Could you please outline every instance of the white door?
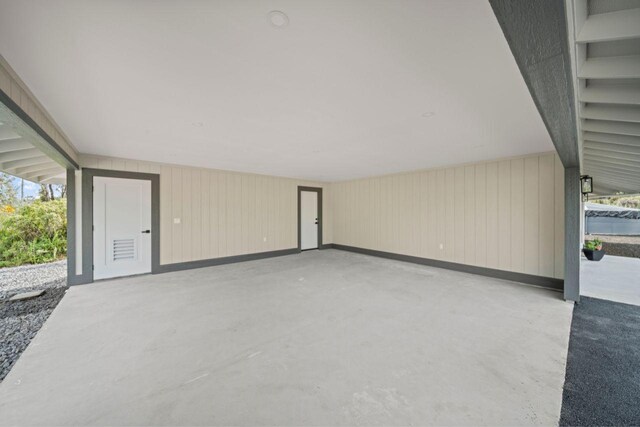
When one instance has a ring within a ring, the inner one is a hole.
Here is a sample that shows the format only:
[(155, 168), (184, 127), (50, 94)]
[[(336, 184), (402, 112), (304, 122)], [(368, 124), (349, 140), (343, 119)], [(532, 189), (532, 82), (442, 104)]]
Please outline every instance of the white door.
[(99, 177), (94, 177), (93, 208), (94, 242), (94, 279), (101, 279), (147, 273), (151, 273), (151, 181), (145, 180)]
[(300, 229), (301, 235), (301, 250), (314, 249), (318, 249), (318, 193), (311, 191), (301, 191), (301, 225)]

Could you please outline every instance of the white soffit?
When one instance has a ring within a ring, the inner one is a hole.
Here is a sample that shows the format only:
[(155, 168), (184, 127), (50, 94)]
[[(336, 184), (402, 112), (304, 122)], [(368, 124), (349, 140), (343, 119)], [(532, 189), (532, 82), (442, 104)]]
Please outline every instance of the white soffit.
[(66, 168), (53, 160), (38, 148), (47, 143), (41, 140), (39, 135), (4, 105), (0, 101), (0, 171), (33, 182), (45, 184), (64, 184), (66, 180)]
[(594, 190), (597, 194), (640, 193), (640, 0), (571, 0), (567, 3), (569, 13), (573, 20), (573, 32), (568, 33), (573, 46), (574, 74), (578, 112), (578, 132), (582, 155), (582, 173), (594, 177)]
[(554, 150), (488, 1), (307, 0), (241, 1), (168, 1), (0, 0), (0, 51), (81, 152), (127, 158), (327, 181), (332, 181)]

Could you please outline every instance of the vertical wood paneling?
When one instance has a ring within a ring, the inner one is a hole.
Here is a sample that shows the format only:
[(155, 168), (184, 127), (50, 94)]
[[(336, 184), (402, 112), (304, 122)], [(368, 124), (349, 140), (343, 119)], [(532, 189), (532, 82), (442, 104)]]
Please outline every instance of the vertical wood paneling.
[[(498, 161), (372, 178), (333, 184), (330, 188), (334, 198), (334, 242), (341, 244), (481, 266), (538, 275), (554, 276), (559, 257), (553, 255), (562, 239), (562, 228), (555, 227), (558, 205), (563, 203), (557, 178), (562, 169), (555, 170), (557, 158), (554, 154), (546, 153)], [(550, 241), (553, 250), (547, 250)]]
[(181, 170), (182, 180), (182, 187), (181, 191), (182, 203), (182, 214), (183, 218), (182, 223), (182, 252), (183, 260), (191, 260), (195, 259), (192, 255), (192, 231), (193, 227), (192, 220), (192, 196), (191, 187), (192, 179), (191, 170)]
[(498, 177), (498, 163), (493, 162), (486, 165), (486, 222), (487, 226), (486, 247), (486, 267), (495, 269), (499, 268), (499, 246), (500, 242), (499, 235), (499, 209), (498, 196), (499, 192)]
[(464, 222), (465, 226), (464, 241), (464, 264), (476, 265), (476, 218), (479, 214), (476, 209), (476, 196), (475, 192), (476, 166), (467, 166), (464, 170)]
[(446, 237), (447, 239), (446, 220), (447, 209), (446, 198), (446, 170), (437, 170), (437, 191), (436, 195), (437, 205), (437, 240), (436, 244), (438, 249), (436, 258), (442, 260), (446, 259), (446, 252), (447, 244)]
[(510, 268), (519, 272), (524, 271), (524, 184), (524, 159), (515, 159), (511, 161), (511, 263)]
[(546, 277), (555, 277), (555, 241), (554, 236), (556, 232), (555, 225), (555, 203), (554, 184), (555, 178), (554, 159), (554, 155), (547, 155), (539, 157), (539, 203), (538, 207), (539, 213), (539, 274)]
[(183, 261), (184, 257), (182, 249), (182, 232), (183, 228), (182, 219), (182, 191), (183, 186), (182, 179), (182, 169), (177, 167), (171, 167), (171, 206), (172, 218), (180, 220), (180, 223), (172, 222), (172, 240), (173, 248), (171, 260), (174, 263)]
[(201, 191), (200, 193), (202, 198), (201, 203), (201, 219), (202, 223), (200, 231), (198, 230), (201, 234), (201, 250), (202, 258), (205, 259), (211, 258), (210, 250), (211, 232), (210, 234), (211, 226), (210, 201), (210, 178), (208, 170), (200, 170), (200, 177)]
[(191, 202), (191, 221), (188, 222), (191, 224), (191, 235), (190, 239), (191, 243), (191, 259), (204, 259), (202, 252), (202, 214), (201, 210), (202, 198), (201, 175), (199, 170), (195, 169), (191, 171), (191, 181), (192, 185), (191, 190), (192, 195)]
[(444, 259), (448, 261), (454, 261), (455, 224), (455, 169), (446, 169), (445, 174), (446, 185), (445, 190), (446, 215), (445, 218), (445, 228), (446, 232), (444, 248)]
[(525, 196), (524, 203), (524, 240), (524, 272), (530, 274), (539, 275), (539, 241), (540, 237), (539, 230), (539, 157), (529, 157), (524, 160), (524, 192)]
[(486, 191), (486, 164), (480, 164), (474, 167), (474, 188), (475, 212), (472, 216), (473, 225), (471, 225), (475, 231), (475, 240), (474, 244), (475, 258), (475, 265), (485, 267), (487, 262), (486, 256), (487, 254), (487, 217), (486, 200), (487, 196)]
[(160, 254), (161, 258), (160, 262), (163, 264), (171, 263), (173, 258), (173, 234), (172, 187), (172, 168), (169, 166), (162, 166), (160, 176), (161, 195), (160, 200), (160, 213), (161, 219), (160, 228), (161, 252)]
[[(324, 243), (337, 243), (547, 276), (563, 277), (564, 169), (555, 154), (543, 154), (521, 158), (324, 185)], [(174, 166), (94, 156), (82, 156), (82, 166), (159, 173), (161, 180), (161, 260), (162, 264), (297, 247), (297, 185), (318, 185), (287, 179)], [(173, 224), (173, 218), (180, 218), (181, 224)]]
[(511, 241), (511, 221), (512, 217), (511, 212), (511, 162), (508, 160), (498, 162), (498, 269), (507, 270), (511, 268), (511, 252), (512, 248)]
[(455, 175), (454, 198), (454, 256), (453, 258), (454, 262), (465, 263), (465, 167), (457, 167), (454, 171)]

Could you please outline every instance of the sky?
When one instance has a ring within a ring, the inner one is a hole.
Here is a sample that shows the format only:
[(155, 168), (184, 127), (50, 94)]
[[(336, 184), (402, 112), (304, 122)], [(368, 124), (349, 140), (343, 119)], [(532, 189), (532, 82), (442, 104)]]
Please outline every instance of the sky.
[[(24, 180), (24, 198), (32, 197), (36, 198), (38, 197), (39, 185), (35, 183)], [(21, 179), (13, 176), (12, 182), (16, 191), (17, 196), (20, 197), (21, 191)]]

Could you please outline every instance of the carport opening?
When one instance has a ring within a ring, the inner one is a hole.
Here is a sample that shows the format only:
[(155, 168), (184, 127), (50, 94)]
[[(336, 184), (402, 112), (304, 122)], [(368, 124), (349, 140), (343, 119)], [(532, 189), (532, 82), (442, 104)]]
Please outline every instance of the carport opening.
[(16, 106), (0, 102), (0, 329), (3, 335), (3, 362), (0, 367), (0, 382), (4, 378), (20, 355), (26, 348), (61, 299), (67, 288), (67, 200), (66, 169), (51, 154), (39, 133), (18, 115)]
[(581, 295), (631, 304), (640, 304), (640, 283), (637, 279), (640, 275), (640, 195), (618, 195), (603, 197), (584, 203), (584, 244), (581, 262)]

